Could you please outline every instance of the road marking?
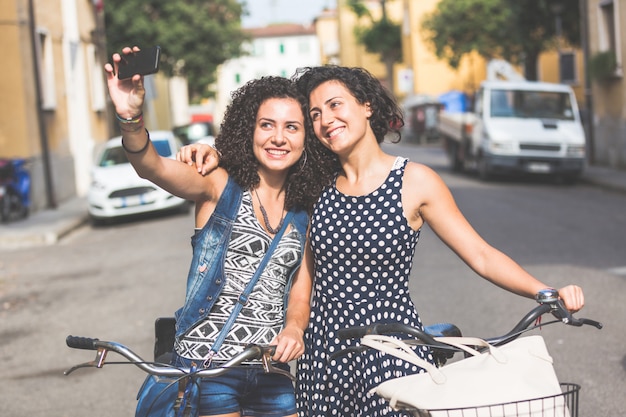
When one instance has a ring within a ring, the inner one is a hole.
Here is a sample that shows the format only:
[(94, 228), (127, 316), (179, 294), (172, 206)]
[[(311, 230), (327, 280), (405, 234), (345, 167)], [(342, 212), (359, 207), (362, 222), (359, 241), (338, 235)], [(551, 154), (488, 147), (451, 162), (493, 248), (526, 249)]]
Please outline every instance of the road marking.
[(608, 272), (617, 275), (626, 276), (626, 266), (622, 267), (620, 267), (612, 268), (607, 270)]

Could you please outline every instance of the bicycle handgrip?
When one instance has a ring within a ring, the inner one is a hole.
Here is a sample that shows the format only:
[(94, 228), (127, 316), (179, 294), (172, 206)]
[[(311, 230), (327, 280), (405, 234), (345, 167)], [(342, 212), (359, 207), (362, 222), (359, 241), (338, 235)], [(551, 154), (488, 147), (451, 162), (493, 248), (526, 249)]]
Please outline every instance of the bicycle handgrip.
[(598, 329), (602, 329), (604, 325), (600, 322), (591, 319), (583, 318), (576, 318), (578, 319), (574, 319), (572, 325), (576, 326), (589, 325), (590, 325), (597, 328)]
[(353, 339), (359, 339), (363, 337), (370, 330), (368, 326), (356, 326), (354, 327), (338, 329), (337, 333), (337, 337), (342, 340)]
[(96, 342), (100, 340), (96, 338), (79, 337), (75, 336), (68, 335), (66, 339), (66, 343), (68, 347), (72, 348), (90, 350), (97, 350)]

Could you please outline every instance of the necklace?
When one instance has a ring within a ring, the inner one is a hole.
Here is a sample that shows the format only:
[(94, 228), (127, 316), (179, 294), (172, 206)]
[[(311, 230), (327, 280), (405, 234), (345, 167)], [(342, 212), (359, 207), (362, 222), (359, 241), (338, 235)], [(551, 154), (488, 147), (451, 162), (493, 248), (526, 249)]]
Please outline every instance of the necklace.
[(278, 233), (282, 227), (284, 222), (284, 217), (283, 215), (285, 206), (283, 204), (283, 209), (281, 213), (281, 218), (279, 223), (276, 229), (272, 228), (269, 221), (267, 213), (259, 198), (257, 190), (255, 189), (254, 191), (258, 201), (266, 229), (272, 234), (274, 234), (274, 235)]

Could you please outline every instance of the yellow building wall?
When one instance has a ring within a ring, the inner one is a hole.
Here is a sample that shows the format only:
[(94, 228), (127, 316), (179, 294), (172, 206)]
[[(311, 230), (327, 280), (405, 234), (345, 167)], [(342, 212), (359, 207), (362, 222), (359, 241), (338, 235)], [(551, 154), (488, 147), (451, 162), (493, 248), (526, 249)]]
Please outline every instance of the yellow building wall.
[[(559, 51), (549, 51), (541, 54), (539, 58), (539, 77), (541, 81), (553, 83), (560, 83), (559, 62)], [(575, 81), (574, 83), (569, 84), (573, 89), (577, 99), (578, 105), (582, 108), (585, 102), (585, 84), (584, 61), (584, 55), (580, 49), (564, 48), (562, 52), (571, 52), (575, 53), (576, 68)]]
[[(25, 83), (25, 75), (33, 75), (32, 60), (29, 54), (30, 48), (21, 47), (30, 42), (28, 27), (22, 23), (26, 15), (25, 10), (19, 11), (14, 5), (14, 0), (0, 0), (0, 21), (6, 22), (0, 26), (0, 49), (5, 57), (5, 62), (0, 79), (0, 138), (0, 157), (11, 158), (25, 158), (31, 156), (33, 151), (39, 151), (38, 142), (32, 139), (37, 138), (36, 131), (37, 126), (29, 113), (29, 109), (34, 109), (34, 89), (31, 83)], [(12, 65), (6, 65), (9, 61)]]
[[(46, 208), (54, 208), (57, 204), (76, 196), (79, 190), (84, 190), (89, 178), (89, 166), (92, 159), (93, 142), (105, 141), (109, 136), (109, 127), (107, 105), (95, 110), (92, 106), (92, 89), (94, 82), (104, 88), (104, 78), (92, 73), (87, 61), (88, 49), (93, 52), (96, 17), (91, 0), (77, 0), (73, 2), (56, 0), (0, 0), (0, 45), (4, 58), (3, 74), (0, 81), (0, 158), (25, 158), (32, 178), (31, 195), (31, 213)], [(50, 42), (45, 45), (51, 53), (50, 74), (54, 84), (54, 105), (40, 112), (37, 94), (30, 12), (31, 3), (33, 7), (36, 34), (43, 33)], [(68, 21), (64, 21), (64, 17), (74, 24), (75, 32), (68, 31)], [(67, 62), (72, 66), (72, 72), (68, 72)], [(40, 127), (40, 114), (43, 127), (43, 136)], [(44, 139), (48, 147), (41, 146)]]
[(317, 37), (319, 38), (321, 63), (322, 65), (333, 64), (338, 64), (340, 48), (339, 49), (338, 23), (336, 10), (324, 10), (321, 15), (316, 18), (314, 23)]
[[(458, 70), (453, 69), (435, 56), (431, 48), (424, 39), (421, 27), (421, 21), (426, 14), (434, 11), (439, 0), (386, 0), (387, 17), (403, 26), (403, 62), (396, 64), (394, 70), (395, 88), (394, 92), (399, 99), (412, 94), (426, 94), (436, 96), (451, 90), (460, 90), (471, 94), (486, 76), (486, 63), (476, 54), (463, 59)], [(346, 0), (338, 0), (337, 7), (338, 30), (341, 48), (340, 63), (345, 66), (356, 66), (365, 68), (382, 81), (385, 77), (385, 67), (377, 55), (367, 53), (363, 46), (359, 45), (354, 34), (354, 28), (359, 23), (356, 16), (346, 4)], [(375, 19), (379, 19), (382, 13), (380, 0), (364, 1)], [(405, 91), (406, 82), (401, 79), (407, 75), (407, 69), (412, 76), (410, 91)], [(368, 19), (364, 18), (361, 24), (368, 24)]]
[(425, 40), (425, 34), (421, 23), (425, 16), (435, 10), (439, 0), (404, 0), (404, 14), (405, 18), (404, 25), (403, 47), (405, 51), (405, 67), (413, 70), (413, 94), (419, 94), (438, 95), (451, 90), (459, 90), (468, 93), (475, 91), (486, 76), (486, 62), (475, 53), (463, 58), (458, 69), (453, 69), (444, 61), (437, 58), (432, 47)]
[[(368, 53), (363, 46), (358, 43), (354, 32), (357, 25), (366, 26), (370, 24), (369, 18), (364, 17), (360, 22), (352, 11), (346, 4), (347, 0), (337, 0), (337, 12), (339, 41), (341, 46), (339, 56), (341, 65), (351, 67), (361, 67), (366, 69), (376, 77), (382, 81), (386, 79), (386, 70), (384, 65), (377, 54)], [(388, 18), (394, 21), (401, 21), (402, 17), (402, 0), (387, 0), (386, 7)], [(374, 19), (378, 20), (382, 15), (381, 4), (379, 0), (366, 0), (362, 2), (368, 7)]]
[[(339, 41), (341, 46), (339, 57), (341, 66), (354, 67), (360, 67), (365, 68), (378, 78), (384, 78), (384, 67), (376, 55), (370, 54), (366, 52), (364, 47), (357, 42), (354, 32), (355, 27), (359, 23), (357, 17), (346, 4), (346, 0), (337, 0), (337, 14)], [(369, 6), (379, 2), (369, 1), (365, 1)], [(365, 24), (365, 19), (362, 24)]]
[[(592, 163), (626, 170), (626, 82), (624, 78), (624, 63), (626, 59), (626, 0), (614, 0), (613, 5), (615, 16), (614, 26), (616, 33), (616, 51), (621, 57), (621, 75), (603, 82), (591, 81), (591, 91), (593, 107), (593, 140), (591, 145), (593, 149), (593, 158)], [(605, 17), (601, 15), (601, 0), (588, 0), (587, 5), (589, 32), (589, 42), (590, 56), (607, 49), (606, 29), (600, 28), (600, 23)]]

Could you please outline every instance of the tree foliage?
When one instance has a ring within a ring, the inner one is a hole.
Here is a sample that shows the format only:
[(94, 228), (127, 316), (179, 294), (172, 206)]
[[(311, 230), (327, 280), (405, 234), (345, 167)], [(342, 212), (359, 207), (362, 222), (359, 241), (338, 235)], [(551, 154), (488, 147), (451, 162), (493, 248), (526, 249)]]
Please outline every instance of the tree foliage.
[(379, 20), (374, 19), (369, 10), (360, 0), (349, 0), (347, 4), (355, 15), (360, 19), (365, 18), (369, 20), (369, 24), (355, 25), (355, 35), (358, 42), (364, 46), (367, 52), (379, 55), (381, 62), (385, 63), (387, 74), (387, 83), (391, 91), (393, 91), (393, 64), (400, 61), (402, 57), (402, 41), (401, 26), (387, 18), (385, 7), (386, 0), (381, 0), (382, 16)]
[[(524, 66), (526, 78), (533, 80), (537, 78), (537, 63), (540, 52), (556, 48), (557, 44), (557, 17), (561, 22), (561, 35), (563, 40), (572, 46), (578, 46), (580, 42), (580, 16), (578, 3), (566, 0), (441, 0), (434, 12), (425, 16), (422, 23), (425, 38), (433, 45), (436, 56), (447, 61), (451, 67), (457, 68), (462, 57), (474, 50), (486, 59), (501, 58)], [(561, 6), (557, 15), (555, 7)]]
[(237, 0), (106, 0), (105, 5), (105, 22), (109, 56), (124, 46), (148, 47), (154, 45), (161, 45), (162, 55), (160, 70), (169, 76), (179, 75), (187, 78), (191, 100), (196, 101), (211, 94), (208, 88), (216, 79), (216, 68), (227, 60), (242, 54), (241, 45), (248, 37), (241, 29), (241, 17), (245, 10)]

